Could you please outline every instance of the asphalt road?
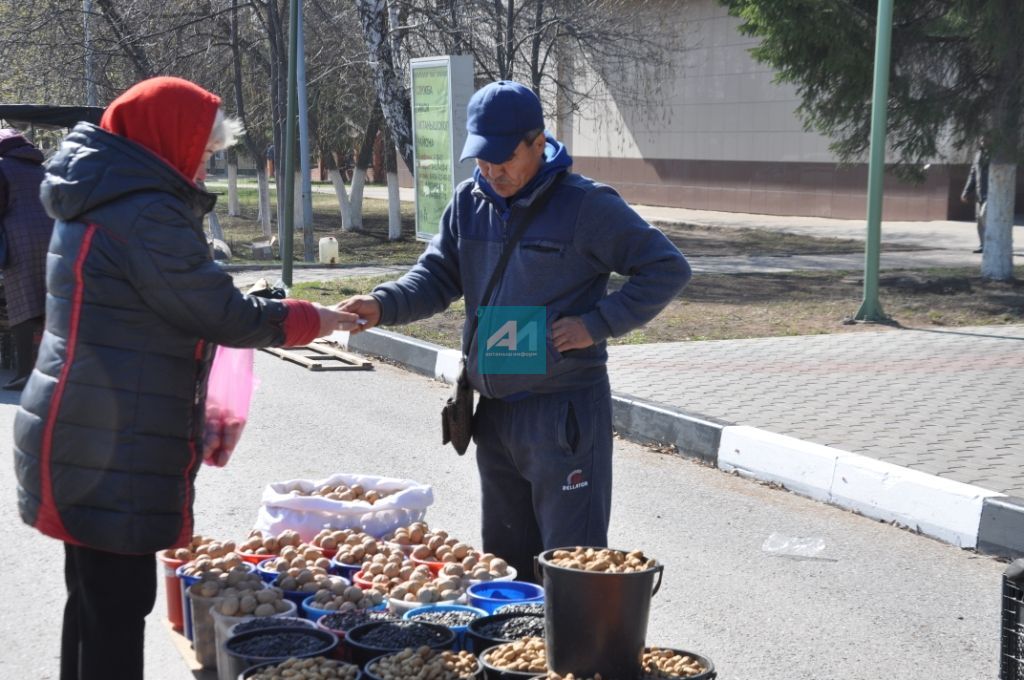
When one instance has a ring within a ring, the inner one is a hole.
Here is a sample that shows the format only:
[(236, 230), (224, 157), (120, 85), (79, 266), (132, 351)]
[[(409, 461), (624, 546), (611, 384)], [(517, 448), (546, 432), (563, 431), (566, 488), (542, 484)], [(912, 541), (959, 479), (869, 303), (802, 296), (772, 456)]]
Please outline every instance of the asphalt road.
[[(664, 584), (653, 600), (647, 642), (696, 651), (714, 660), (722, 680), (978, 680), (997, 677), (1000, 578), (1005, 565), (850, 513), (627, 442), (617, 442), (611, 544), (616, 547), (642, 549), (665, 564)], [(434, 485), (435, 502), (426, 517), (432, 525), (479, 544), (478, 494), (472, 450), (464, 459), (439, 443), (438, 412), (449, 390), (437, 382), (379, 363), (373, 371), (316, 373), (257, 352), (257, 373), (262, 380), (241, 446), (226, 469), (202, 469), (197, 487), (197, 531), (221, 538), (243, 538), (255, 518), (261, 491), (267, 482), (351, 472), (406, 477)], [(0, 618), (0, 636), (7, 650), (0, 657), (0, 679), (43, 680), (57, 677), (60, 618), (64, 599), (61, 545), (22, 525), (18, 518), (12, 465), (0, 466), (3, 498), (0, 518), (10, 529), (12, 548), (0, 563), (5, 613)], [(193, 672), (165, 622), (162, 586), (147, 638), (147, 680), (186, 680), (213, 676)], [(819, 560), (797, 560), (764, 553), (762, 543), (772, 533), (823, 538), (826, 546)], [(16, 395), (0, 392), (0, 436), (10, 441)]]

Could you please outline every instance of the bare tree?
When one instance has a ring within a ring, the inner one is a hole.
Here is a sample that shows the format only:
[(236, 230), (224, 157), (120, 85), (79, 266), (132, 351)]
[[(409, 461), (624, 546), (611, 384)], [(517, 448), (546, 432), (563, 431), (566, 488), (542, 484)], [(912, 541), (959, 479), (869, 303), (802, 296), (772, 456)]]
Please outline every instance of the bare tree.
[(385, 0), (356, 0), (363, 32), (373, 69), (375, 88), (385, 120), (404, 163), (409, 170), (413, 172), (413, 157), (410, 96), (404, 80), (399, 77), (392, 51), (392, 42), (389, 36), (388, 17)]
[[(614, 89), (615, 94), (641, 103), (658, 91), (662, 76), (660, 69), (670, 66), (668, 43), (673, 37), (650, 18), (645, 4), (627, 0), (492, 0), (485, 2), (437, 2), (431, 0), (356, 0), (377, 94), (388, 129), (406, 166), (412, 170), (411, 105), (405, 81), (409, 57), (462, 53), (473, 55), (477, 73), (487, 80), (518, 79), (529, 84), (537, 94), (556, 94), (561, 116), (578, 109), (584, 101), (595, 97), (597, 83)], [(588, 79), (573, 77), (580, 71), (565, 61), (580, 61), (597, 77)]]

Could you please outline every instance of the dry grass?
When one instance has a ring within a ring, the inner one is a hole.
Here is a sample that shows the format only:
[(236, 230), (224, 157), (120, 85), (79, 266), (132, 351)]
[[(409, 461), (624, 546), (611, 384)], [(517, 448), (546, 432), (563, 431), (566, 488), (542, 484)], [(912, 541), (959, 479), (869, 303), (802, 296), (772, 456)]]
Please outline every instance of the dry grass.
[[(864, 292), (860, 272), (801, 272), (781, 274), (700, 274), (652, 323), (611, 342), (619, 344), (695, 340), (710, 340), (878, 330), (879, 325), (843, 323), (857, 312)], [(925, 328), (1024, 323), (1024, 266), (1013, 283), (984, 282), (975, 268), (894, 271), (884, 271), (880, 283), (880, 304), (895, 326)], [(413, 264), (425, 245), (415, 240), (412, 205), (403, 203), (403, 240), (387, 242), (386, 203), (371, 199), (364, 200), (364, 232), (342, 234), (334, 194), (314, 194), (314, 241), (327, 234), (338, 237), (341, 264)], [(693, 226), (670, 226), (662, 229), (688, 256), (820, 255), (862, 253), (865, 245), (859, 240), (821, 238), (749, 229), (715, 229)], [(465, 313), (461, 300), (442, 314), (395, 330), (449, 347), (457, 347)], [(261, 237), (256, 219), (256, 190), (242, 190), (242, 216), (221, 219), (234, 250), (245, 254), (248, 242)], [(361, 279), (295, 285), (294, 296), (330, 303), (367, 290), (386, 279)], [(302, 260), (302, 232), (296, 234), (296, 260)], [(625, 280), (613, 276), (610, 287), (616, 290)], [(907, 247), (886, 246), (886, 250), (914, 250)]]
[[(847, 272), (810, 272), (789, 274), (703, 274), (695, 277), (689, 286), (651, 323), (611, 342), (621, 344), (804, 335), (875, 330), (886, 326), (845, 323), (858, 310), (863, 296), (862, 278)], [(1024, 268), (1020, 268), (1015, 283), (997, 283), (982, 281), (975, 270), (889, 271), (880, 280), (880, 302), (895, 327), (940, 328), (1017, 323), (1024, 321)], [(457, 347), (465, 313), (461, 300), (440, 315), (395, 329), (399, 332), (449, 347)], [(299, 297), (328, 302), (366, 291), (386, 278), (340, 280), (317, 284), (298, 284), (292, 292)], [(622, 284), (621, 277), (612, 280), (612, 289)]]

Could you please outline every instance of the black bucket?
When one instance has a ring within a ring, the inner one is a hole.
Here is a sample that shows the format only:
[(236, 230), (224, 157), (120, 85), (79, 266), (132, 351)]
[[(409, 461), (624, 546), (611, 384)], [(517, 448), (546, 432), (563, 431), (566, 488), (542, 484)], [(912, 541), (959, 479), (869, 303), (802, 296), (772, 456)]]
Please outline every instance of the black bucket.
[[(544, 638), (544, 623), (542, 614), (522, 614), (511, 612), (500, 614), (494, 614), (471, 621), (466, 627), (465, 640), (465, 649), (479, 656), (482, 652), (491, 647), (508, 642), (513, 642), (524, 637), (535, 636)], [(523, 625), (520, 634), (514, 636), (495, 634), (489, 630), (513, 620), (526, 622), (531, 621), (537, 621), (535, 626)]]
[(303, 658), (317, 656), (330, 656), (334, 649), (338, 644), (338, 639), (333, 633), (315, 628), (285, 627), (269, 627), (255, 629), (233, 635), (225, 642), (226, 660), (228, 665), (226, 677), (237, 677), (245, 670), (256, 665), (283, 661), (291, 657)]
[(571, 550), (575, 548), (560, 548), (546, 551), (538, 556), (536, 565), (544, 587), (547, 662), (549, 670), (562, 675), (571, 673), (577, 677), (592, 677), (599, 672), (602, 677), (620, 680), (635, 680), (641, 676), (641, 661), (647, 630), (651, 599), (660, 587), (663, 568), (660, 564), (640, 572), (628, 573), (607, 573), (565, 568), (552, 564), (550, 560), (556, 550)]
[[(359, 625), (346, 632), (344, 642), (350, 653), (350, 661), (362, 668), (370, 661), (377, 657), (397, 652), (407, 647), (427, 646), (436, 650), (452, 649), (456, 637), (455, 633), (446, 626), (426, 622), (401, 620), (399, 621), (373, 621)], [(386, 642), (378, 642), (376, 638), (391, 638)]]

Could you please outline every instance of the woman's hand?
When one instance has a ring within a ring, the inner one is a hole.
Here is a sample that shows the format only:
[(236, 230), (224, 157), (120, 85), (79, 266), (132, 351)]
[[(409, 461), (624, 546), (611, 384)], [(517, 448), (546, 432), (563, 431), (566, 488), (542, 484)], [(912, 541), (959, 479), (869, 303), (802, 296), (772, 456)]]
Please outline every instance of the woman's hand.
[(335, 305), (335, 309), (342, 310), (345, 312), (355, 313), (361, 321), (358, 328), (354, 332), (359, 332), (367, 330), (374, 327), (379, 323), (381, 314), (381, 306), (377, 299), (370, 295), (356, 295)]
[(340, 311), (335, 308), (325, 307), (315, 304), (319, 316), (320, 326), (318, 337), (322, 337), (330, 335), (336, 331), (352, 331), (361, 328), (358, 315), (354, 313)]

